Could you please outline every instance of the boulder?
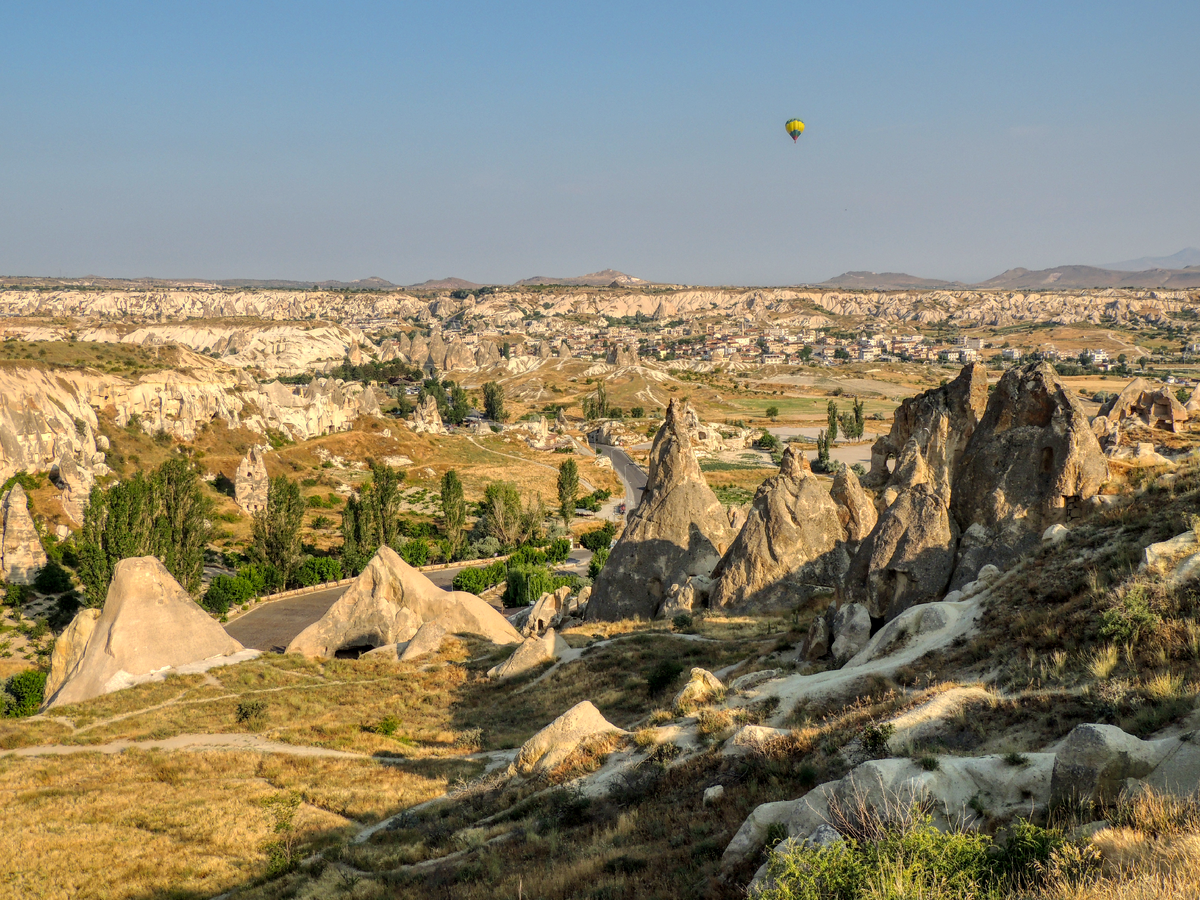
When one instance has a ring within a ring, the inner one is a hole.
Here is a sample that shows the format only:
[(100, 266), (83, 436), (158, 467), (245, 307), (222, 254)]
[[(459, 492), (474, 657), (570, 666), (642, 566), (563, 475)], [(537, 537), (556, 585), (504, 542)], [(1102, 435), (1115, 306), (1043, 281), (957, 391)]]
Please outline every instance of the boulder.
[[(1124, 423), (1128, 421), (1137, 421), (1148, 427), (1178, 433), (1189, 419), (1189, 408), (1184, 406), (1166, 386), (1154, 388), (1142, 378), (1136, 378), (1114, 398), (1108, 401), (1101, 409), (1099, 414), (1112, 422)], [(1195, 397), (1194, 392), (1189, 405)]]
[(1051, 782), (1050, 799), (1052, 804), (1068, 804), (1070, 808), (1091, 804), (1102, 804), (1116, 800), (1128, 778), (1142, 778), (1150, 774), (1166, 757), (1172, 746), (1171, 741), (1143, 741), (1112, 725), (1082, 724), (1072, 730), (1056, 755)]
[(1065, 526), (1060, 524), (1050, 525), (1043, 533), (1042, 538), (1043, 544), (1053, 545), (1059, 543), (1067, 537), (1069, 533), (1069, 529)]
[(810, 662), (820, 659), (830, 652), (831, 633), (829, 616), (824, 613), (815, 617), (811, 623), (806, 637), (800, 649), (800, 657)]
[(31, 585), (48, 560), (28, 507), (28, 498), (20, 483), (15, 483), (0, 501), (0, 579), (14, 584)]
[(81, 659), (101, 614), (101, 609), (85, 608), (79, 612), (55, 642), (50, 661), (50, 668), (44, 690), (44, 697), (53, 697), (72, 674)]
[(804, 455), (794, 444), (785, 449), (779, 473), (765, 480), (756, 492), (746, 523), (714, 570), (710, 607), (735, 610), (760, 610), (793, 607), (819, 594), (831, 594), (849, 566), (849, 558), (842, 544), (844, 531), (837, 504), (812, 472)]
[(361, 658), (384, 659), (391, 661), (410, 661), (438, 652), (444, 641), (449, 635), (440, 622), (433, 621), (422, 624), (410, 640), (382, 646), (364, 653)]
[(82, 524), (85, 510), (95, 478), (89, 470), (80, 467), (71, 453), (64, 453), (50, 472), (50, 477), (61, 490), (61, 504), (66, 515), (76, 524)]
[(696, 667), (691, 670), (689, 682), (682, 688), (673, 701), (672, 708), (685, 714), (695, 707), (719, 700), (727, 693), (724, 685), (710, 672), (702, 668)]
[(631, 618), (654, 619), (671, 584), (684, 583), (694, 575), (709, 576), (734, 538), (722, 505), (705, 481), (691, 446), (687, 419), (695, 417), (685, 400), (672, 400), (651, 449), (647, 482), (640, 504), (628, 517), (627, 525), (594, 584), (586, 618), (591, 621)]
[(498, 364), (503, 360), (499, 349), (494, 342), (484, 340), (480, 342), (475, 351), (475, 363), (477, 367), (482, 368)]
[(418, 433), (443, 434), (447, 432), (437, 406), (437, 402), (432, 395), (426, 395), (425, 399), (417, 404), (412, 416), (412, 429)]
[(725, 742), (721, 752), (723, 756), (742, 756), (760, 752), (770, 742), (790, 735), (790, 730), (758, 725), (745, 725), (740, 728)]
[(509, 770), (509, 774), (527, 776), (545, 774), (569, 757), (580, 745), (590, 738), (614, 732), (621, 734), (626, 732), (609, 723), (590, 701), (582, 701), (564, 713), (524, 743)]
[[(952, 485), (951, 513), (962, 531), (977, 523), (996, 533), (992, 561), (1006, 569), (1013, 559), (1036, 546), (1045, 528), (1082, 514), (1083, 502), (1097, 493), (1108, 476), (1108, 465), (1079, 401), (1061, 383), (1052, 366), (1043, 362), (1007, 370), (988, 401), (986, 411), (963, 450)], [(955, 581), (971, 580), (974, 573), (956, 573)]]
[(554, 629), (550, 627), (543, 636), (530, 636), (521, 643), (507, 660), (489, 670), (487, 674), (488, 678), (502, 680), (524, 674), (545, 664), (554, 662), (568, 647), (565, 641), (555, 633)]
[(850, 467), (842, 465), (835, 476), (830, 492), (830, 497), (837, 507), (839, 520), (843, 530), (843, 540), (856, 544), (865, 538), (875, 526), (878, 516), (874, 505), (862, 487), (858, 477)]
[(782, 669), (772, 668), (742, 675), (730, 683), (729, 690), (734, 693), (745, 691), (758, 685), (778, 677), (782, 674)]
[(257, 447), (252, 447), (245, 458), (241, 462), (236, 471), (234, 481), (236, 503), (246, 512), (252, 515), (266, 508), (268, 499), (269, 479), (263, 452)]
[(702, 801), (702, 806), (708, 806), (717, 804), (723, 799), (724, 793), (724, 786), (719, 784), (711, 786), (704, 791)]
[(871, 617), (866, 607), (859, 603), (849, 603), (840, 607), (834, 615), (831, 629), (833, 640), (830, 652), (835, 660), (847, 660), (854, 656), (865, 647), (871, 636)]
[(904, 400), (896, 410), (889, 434), (876, 440), (872, 447), (871, 468), (867, 480), (871, 486), (884, 486), (892, 480), (888, 467), (910, 440), (915, 440), (918, 451), (935, 474), (934, 481), (952, 482), (958, 461), (984, 412), (988, 399), (987, 373), (984, 366), (978, 363), (965, 366), (952, 382)]
[(476, 364), (474, 351), (457, 338), (450, 342), (446, 349), (442, 369), (446, 372), (458, 372), (475, 368)]
[(321, 618), (303, 631), (289, 645), (286, 652), (331, 659), (339, 651), (371, 649), (412, 639), (424, 623), (435, 622), (448, 633), (479, 635), (496, 644), (518, 643), (522, 638), (503, 616), (484, 601), (471, 593), (443, 590), (401, 559), (390, 547), (384, 546), (378, 551), (358, 578)]
[(687, 614), (704, 607), (711, 593), (712, 587), (712, 579), (697, 575), (682, 584), (674, 584), (668, 590), (666, 598), (658, 613), (658, 618), (671, 619), (676, 615)]
[(942, 596), (954, 570), (959, 531), (946, 506), (943, 496), (926, 484), (918, 484), (901, 492), (893, 504), (882, 513), (873, 531), (861, 544), (852, 561), (845, 582), (844, 594), (851, 602), (862, 603), (872, 617), (893, 618), (912, 605), (929, 601)]
[[(76, 664), (66, 672), (61, 686), (49, 697), (46, 708), (82, 701), (126, 687), (164, 670), (236, 654), (244, 649), (186, 593), (159, 561), (151, 556), (122, 559), (116, 566), (102, 610)], [(87, 630), (86, 620), (81, 620), (64, 650), (64, 670), (77, 651), (77, 647)]]
[(532, 607), (521, 633), (526, 636), (543, 634), (546, 630), (559, 627), (566, 616), (571, 611), (569, 601), (571, 590), (569, 586), (564, 585), (552, 593), (544, 593)]

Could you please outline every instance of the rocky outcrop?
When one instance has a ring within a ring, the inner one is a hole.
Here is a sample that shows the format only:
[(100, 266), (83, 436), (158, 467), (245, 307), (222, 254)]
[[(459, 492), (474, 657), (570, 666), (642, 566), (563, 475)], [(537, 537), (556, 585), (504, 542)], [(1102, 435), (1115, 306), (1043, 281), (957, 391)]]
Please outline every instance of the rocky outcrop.
[(404, 562), (394, 550), (385, 546), (378, 551), (358, 578), (322, 617), (299, 634), (288, 646), (286, 652), (321, 658), (332, 658), (340, 651), (363, 651), (410, 640), (426, 622), (436, 622), (449, 633), (465, 633), (479, 635), (497, 644), (518, 643), (521, 637), (501, 614), (475, 595), (457, 591), (443, 591), (421, 573)]
[(57, 370), (32, 366), (0, 368), (0, 482), (19, 472), (46, 472), (68, 455), (91, 466), (104, 462), (96, 443), (97, 417), (89, 402), (101, 383), (100, 378), (75, 371)]
[(627, 345), (619, 345), (609, 350), (606, 359), (606, 363), (620, 367), (635, 366), (639, 365), (639, 359), (636, 352)]
[(550, 629), (559, 628), (566, 617), (576, 610), (577, 606), (570, 603), (571, 588), (565, 585), (552, 592), (543, 593), (533, 606), (522, 630), (524, 636), (539, 635)]
[(1138, 422), (1148, 427), (1176, 433), (1181, 432), (1189, 417), (1189, 411), (1165, 385), (1151, 390), (1151, 385), (1141, 378), (1137, 378), (1124, 388), (1121, 393), (1102, 406), (1099, 415), (1104, 417), (1111, 423), (1127, 424), (1131, 422)]
[(727, 690), (717, 677), (707, 670), (699, 667), (695, 667), (691, 670), (689, 680), (676, 696), (671, 707), (681, 714), (688, 714), (698, 706), (706, 705), (724, 698)]
[[(1008, 369), (991, 395), (985, 412), (959, 460), (951, 495), (951, 510), (960, 530), (979, 524), (996, 535), (992, 562), (1004, 570), (1016, 557), (1037, 545), (1041, 535), (1049, 525), (1065, 522), (1083, 513), (1082, 502), (1095, 495), (1108, 476), (1108, 464), (1076, 398), (1061, 384), (1053, 368), (1046, 362)], [(956, 580), (973, 577), (973, 573), (965, 573)]]
[(44, 697), (53, 698), (73, 672), (82, 658), (101, 615), (101, 609), (85, 608), (78, 613), (67, 627), (55, 641), (50, 662), (50, 668), (44, 690)]
[(843, 540), (854, 545), (864, 539), (874, 527), (878, 518), (876, 510), (854, 471), (843, 464), (834, 477), (829, 496), (837, 508), (838, 518), (843, 530)]
[(1050, 788), (1050, 803), (1073, 809), (1111, 803), (1130, 787), (1129, 779), (1135, 779), (1157, 790), (1184, 797), (1194, 796), (1197, 774), (1200, 770), (1200, 750), (1191, 739), (1191, 734), (1155, 740), (1142, 740), (1113, 725), (1081, 724), (1072, 730), (1056, 754)]
[(439, 412), (436, 400), (432, 395), (427, 395), (416, 406), (412, 415), (412, 430), (418, 433), (443, 434), (447, 432)]
[(802, 451), (790, 444), (783, 455), (780, 471), (759, 486), (745, 524), (713, 572), (714, 583), (710, 597), (711, 607), (737, 610), (793, 607), (817, 594), (830, 594), (847, 570), (850, 561), (842, 544), (844, 534), (838, 507), (819, 480), (814, 476)]
[(567, 758), (588, 739), (611, 733), (624, 734), (625, 732), (608, 722), (595, 706), (589, 701), (582, 701), (561, 715), (523, 744), (508, 772), (512, 775), (534, 776), (548, 773)]
[(919, 484), (901, 491), (897, 498), (880, 516), (875, 528), (861, 544), (852, 561), (845, 582), (845, 595), (850, 601), (862, 603), (874, 618), (893, 618), (912, 605), (936, 599), (943, 594), (954, 570), (959, 531), (947, 508), (944, 496), (927, 484)]
[(871, 617), (866, 607), (858, 603), (849, 603), (839, 607), (833, 617), (831, 628), (833, 639), (830, 651), (835, 660), (849, 660), (865, 647), (871, 636)]
[(234, 478), (236, 504), (247, 513), (252, 515), (266, 508), (268, 499), (269, 479), (263, 451), (257, 447), (252, 447), (246, 456), (239, 465)]
[[(77, 662), (63, 678), (62, 685), (48, 699), (46, 708), (87, 700), (134, 684), (165, 670), (240, 653), (244, 648), (188, 596), (157, 558), (148, 557), (122, 559), (115, 568), (103, 608)], [(65, 663), (77, 654), (77, 644), (86, 632), (86, 623), (80, 622), (69, 641), (76, 648), (64, 651)]]
[(565, 641), (557, 635), (552, 627), (542, 636), (530, 636), (523, 641), (508, 659), (489, 670), (487, 677), (496, 680), (503, 680), (525, 674), (557, 659), (568, 647)]
[(51, 479), (61, 490), (60, 500), (63, 510), (70, 519), (77, 524), (81, 524), (95, 479), (91, 470), (80, 466), (72, 454), (64, 454), (50, 472)]
[(647, 481), (643, 496), (595, 583), (587, 612), (588, 620), (613, 620), (631, 617), (654, 619), (671, 584), (683, 583), (695, 575), (709, 575), (733, 539), (724, 508), (704, 480), (691, 445), (687, 423), (691, 412), (685, 400), (672, 400), (651, 449)]
[(0, 580), (15, 584), (30, 585), (47, 562), (47, 558), (28, 507), (28, 498), (20, 483), (16, 483), (0, 500)]
[(897, 458), (909, 440), (914, 440), (923, 459), (933, 472), (933, 481), (951, 484), (958, 461), (984, 412), (988, 398), (986, 369), (979, 363), (964, 367), (958, 376), (947, 384), (904, 400), (896, 410), (889, 434), (876, 440), (872, 448), (871, 469), (867, 479), (870, 485), (881, 487), (890, 481), (889, 463)]

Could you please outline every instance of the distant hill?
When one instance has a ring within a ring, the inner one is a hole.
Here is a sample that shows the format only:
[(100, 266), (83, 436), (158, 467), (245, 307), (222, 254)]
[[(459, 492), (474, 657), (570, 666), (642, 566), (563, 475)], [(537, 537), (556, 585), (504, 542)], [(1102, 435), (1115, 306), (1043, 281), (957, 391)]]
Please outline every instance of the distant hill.
[(1194, 248), (1186, 248), (1170, 256), (1162, 257), (1143, 257), (1120, 262), (1103, 264), (1099, 268), (1122, 271), (1140, 272), (1153, 269), (1180, 269), (1191, 267), (1200, 266), (1200, 249)]
[(318, 282), (275, 279), (258, 280), (254, 279), (232, 279), (220, 280), (212, 283), (228, 287), (299, 289), (344, 290), (386, 290), (396, 288), (397, 286), (379, 277), (369, 277), (369, 278), (348, 282), (333, 280)]
[(962, 283), (923, 278), (902, 273), (877, 273), (865, 271), (851, 271), (825, 281), (822, 286), (872, 290), (906, 290), (910, 289), (927, 290), (965, 287)]
[(645, 280), (611, 269), (607, 269), (581, 276), (561, 278), (542, 276), (536, 276), (516, 282), (516, 286), (557, 284), (579, 286), (591, 286), (595, 287), (610, 286), (631, 286), (649, 284)]
[(418, 284), (406, 286), (412, 290), (476, 290), (484, 285), (479, 284), (455, 277), (448, 277), (443, 279), (431, 280)]
[(1143, 271), (1123, 271), (1087, 266), (1061, 266), (1050, 269), (1032, 271), (1022, 268), (1011, 269), (993, 278), (972, 286), (984, 289), (1068, 289), (1117, 287), (1183, 289), (1200, 287), (1200, 266), (1181, 269), (1151, 269)]

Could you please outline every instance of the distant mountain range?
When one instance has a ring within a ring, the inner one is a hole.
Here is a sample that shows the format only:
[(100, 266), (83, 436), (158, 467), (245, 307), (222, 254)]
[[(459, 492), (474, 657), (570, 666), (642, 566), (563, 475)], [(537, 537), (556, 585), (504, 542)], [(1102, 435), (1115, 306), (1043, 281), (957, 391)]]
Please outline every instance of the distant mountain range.
[[(397, 285), (377, 276), (349, 282), (337, 281), (307, 282), (284, 280), (229, 279), (211, 282), (226, 287), (275, 288), (337, 290), (380, 290), (401, 289), (427, 291), (462, 290), (477, 290), (484, 285), (455, 277), (428, 280), (419, 284)], [(650, 282), (612, 269), (605, 269), (598, 272), (580, 276), (566, 277), (536, 276), (515, 282), (514, 286), (559, 285), (605, 287), (610, 286), (639, 286)]]
[(1101, 264), (1098, 268), (1113, 270), (1139, 272), (1154, 269), (1181, 269), (1191, 267), (1200, 266), (1200, 248), (1185, 248), (1177, 253), (1164, 257), (1143, 257), (1121, 262)]
[(601, 287), (602, 286), (634, 286), (648, 284), (645, 280), (611, 269), (605, 269), (597, 272), (581, 276), (563, 278), (542, 276), (536, 276), (516, 282), (516, 286), (560, 284), (564, 285)]

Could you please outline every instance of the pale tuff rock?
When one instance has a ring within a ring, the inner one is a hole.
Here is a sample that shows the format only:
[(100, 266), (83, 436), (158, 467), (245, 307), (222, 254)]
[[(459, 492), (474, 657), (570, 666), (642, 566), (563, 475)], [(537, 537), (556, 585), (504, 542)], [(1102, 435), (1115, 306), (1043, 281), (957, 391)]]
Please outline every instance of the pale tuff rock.
[(671, 584), (684, 583), (694, 575), (709, 575), (733, 538), (723, 506), (704, 480), (691, 445), (686, 422), (690, 412), (686, 401), (672, 400), (651, 449), (647, 484), (640, 504), (628, 518), (627, 525), (595, 583), (588, 609), (588, 620), (613, 620), (630, 617), (654, 618)]
[(791, 607), (820, 593), (832, 593), (849, 566), (849, 558), (841, 544), (844, 534), (837, 505), (811, 470), (804, 454), (791, 444), (783, 455), (780, 471), (759, 486), (745, 524), (713, 572), (714, 584), (710, 599), (711, 607), (740, 610)]
[[(1085, 724), (1074, 727), (1056, 756), (1051, 784), (1050, 801), (1072, 805), (1111, 802), (1117, 799), (1129, 778), (1144, 778), (1154, 770), (1178, 744), (1178, 740), (1143, 741), (1112, 725)], [(1200, 760), (1200, 751), (1192, 750), (1190, 756)]]
[(725, 687), (715, 675), (701, 667), (696, 667), (691, 670), (689, 681), (676, 696), (672, 704), (672, 708), (685, 714), (696, 707), (716, 701), (724, 697), (726, 693)]
[(865, 604), (871, 616), (891, 618), (913, 605), (936, 599), (943, 594), (953, 572), (959, 531), (946, 506), (944, 498), (927, 484), (918, 484), (901, 492), (895, 501), (880, 516), (876, 527), (861, 544), (852, 561), (844, 583), (847, 599)]
[(588, 433), (587, 440), (593, 444), (608, 446), (620, 446), (630, 443), (631, 439), (629, 434), (622, 425), (614, 421), (606, 421)]
[(382, 646), (363, 653), (360, 658), (384, 660), (396, 662), (411, 661), (438, 652), (445, 640), (449, 635), (439, 622), (431, 621), (421, 625), (410, 640)]
[(806, 661), (813, 662), (827, 655), (830, 650), (831, 632), (829, 612), (836, 607), (831, 607), (826, 612), (818, 615), (811, 622), (805, 639), (802, 643), (800, 650), (800, 657)]
[(527, 776), (547, 773), (570, 756), (587, 739), (611, 733), (626, 733), (609, 722), (590, 701), (583, 701), (564, 713), (524, 743), (509, 770), (509, 774)]
[[(1139, 422), (1147, 427), (1169, 431), (1175, 433), (1181, 431), (1189, 418), (1189, 408), (1184, 407), (1167, 386), (1153, 389), (1143, 378), (1136, 378), (1120, 394), (1106, 403), (1101, 409), (1099, 414), (1111, 422), (1124, 424), (1131, 420)], [(1189, 398), (1189, 406), (1195, 396), (1193, 392), (1193, 398)]]
[(522, 631), (524, 636), (539, 635), (550, 629), (558, 628), (567, 616), (578, 609), (578, 599), (574, 605), (569, 601), (571, 590), (569, 586), (564, 585), (552, 593), (544, 593), (532, 607)]
[(609, 350), (606, 360), (608, 364), (620, 367), (635, 366), (639, 365), (639, 359), (635, 351), (626, 345), (620, 345)]
[(669, 588), (663, 604), (658, 613), (658, 618), (671, 619), (676, 615), (688, 614), (705, 606), (711, 593), (712, 579), (698, 575), (681, 584), (674, 584)]
[(772, 668), (742, 675), (730, 683), (729, 690), (734, 693), (745, 691), (782, 675), (782, 669)]
[(830, 651), (835, 660), (847, 660), (853, 657), (865, 647), (871, 636), (871, 617), (866, 607), (858, 603), (850, 603), (839, 607), (833, 617), (831, 631), (833, 635), (833, 641)]
[(76, 524), (81, 524), (95, 478), (90, 470), (79, 467), (73, 455), (64, 454), (55, 467), (51, 469), (50, 477), (61, 490), (60, 502), (66, 515)]
[(715, 805), (723, 799), (724, 793), (724, 786), (719, 784), (705, 789), (702, 800), (702, 805), (706, 806)]
[(0, 579), (14, 584), (31, 585), (38, 573), (47, 563), (47, 558), (28, 507), (27, 496), (22, 486), (18, 482), (0, 499)]
[(500, 350), (494, 342), (485, 340), (480, 342), (475, 352), (475, 363), (477, 367), (482, 368), (499, 364), (502, 360)]
[(852, 469), (843, 465), (835, 475), (829, 496), (837, 506), (838, 518), (843, 530), (843, 538), (846, 542), (855, 544), (865, 538), (875, 526), (878, 516), (874, 505), (862, 487), (857, 476)]
[(234, 478), (236, 504), (247, 513), (252, 515), (266, 508), (268, 496), (269, 480), (263, 450), (253, 446), (239, 465)]
[(561, 340), (557, 347), (557, 356), (562, 359), (570, 359), (573, 354), (566, 340)]
[(555, 430), (561, 433), (565, 433), (569, 426), (568, 422), (565, 415), (563, 407), (560, 406), (557, 411), (555, 421)]
[(502, 680), (524, 674), (554, 661), (569, 648), (565, 641), (555, 633), (555, 629), (549, 628), (543, 636), (530, 636), (524, 640), (507, 660), (489, 670), (487, 674), (490, 679)]
[[(122, 559), (116, 566), (102, 611), (84, 650), (58, 690), (48, 698), (47, 707), (79, 702), (126, 687), (160, 671), (240, 653), (244, 648), (191, 599), (160, 562), (152, 557)], [(71, 640), (77, 642), (87, 628), (82, 622)], [(75, 651), (64, 652), (67, 663)]]
[[(955, 473), (950, 508), (961, 530), (979, 523), (998, 535), (993, 559), (1004, 569), (1012, 559), (1035, 546), (1048, 525), (1065, 522), (1082, 513), (1082, 502), (1095, 495), (1108, 476), (1108, 464), (1076, 398), (1061, 384), (1053, 368), (1045, 362), (1007, 370), (988, 401), (987, 409), (963, 451)], [(974, 573), (956, 574), (956, 581), (972, 578)]]
[(762, 752), (765, 747), (771, 742), (785, 737), (791, 734), (789, 730), (757, 725), (745, 725), (740, 728), (726, 741), (721, 751), (721, 756), (744, 756)]
[(431, 395), (426, 395), (424, 399), (417, 404), (412, 416), (412, 429), (418, 433), (443, 434), (447, 432), (439, 412), (435, 398)]
[(53, 697), (73, 673), (83, 656), (101, 614), (101, 610), (86, 608), (79, 612), (55, 642), (51, 656), (50, 668), (44, 690), (44, 697)]
[(876, 440), (872, 448), (871, 469), (868, 478), (869, 484), (881, 486), (895, 480), (888, 472), (888, 463), (896, 459), (909, 441), (916, 441), (916, 449), (932, 472), (931, 480), (937, 483), (951, 484), (957, 463), (985, 410), (988, 399), (986, 368), (979, 363), (965, 366), (952, 382), (904, 400), (895, 412), (893, 424), (889, 434)]
[(101, 381), (98, 377), (78, 372), (57, 371), (32, 367), (0, 369), (0, 480), (6, 480), (18, 472), (47, 472), (66, 454), (95, 464), (104, 461), (96, 443), (97, 417), (88, 400)]
[(385, 546), (380, 549), (358, 578), (320, 620), (304, 630), (289, 644), (286, 652), (331, 659), (341, 649), (368, 647), (375, 648), (411, 640), (425, 622), (436, 622), (448, 632), (480, 635), (497, 644), (518, 643), (521, 637), (501, 614), (475, 595), (458, 591), (446, 592), (402, 560), (394, 550)]

